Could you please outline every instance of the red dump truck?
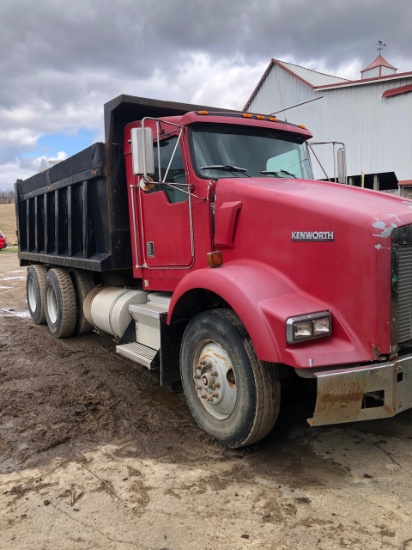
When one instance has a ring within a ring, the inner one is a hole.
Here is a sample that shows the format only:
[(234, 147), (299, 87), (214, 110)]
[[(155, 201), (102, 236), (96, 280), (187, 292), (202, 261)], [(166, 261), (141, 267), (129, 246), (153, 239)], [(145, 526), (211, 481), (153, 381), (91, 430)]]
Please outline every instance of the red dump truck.
[(105, 144), (99, 142), (48, 170), (16, 184), (20, 264), (27, 266), (27, 302), (33, 322), (46, 325), (58, 339), (95, 330), (113, 334), (118, 353), (160, 374), (160, 384), (168, 385), (180, 379), (190, 409), (200, 428), (233, 449), (256, 442), (271, 431), (277, 419), (283, 380), (295, 381), (299, 377), (316, 382), (317, 399), (311, 426), (390, 417), (412, 406), (412, 200), (334, 183), (314, 181), (306, 144), (311, 135), (307, 129), (266, 116), (121, 95), (105, 105)]

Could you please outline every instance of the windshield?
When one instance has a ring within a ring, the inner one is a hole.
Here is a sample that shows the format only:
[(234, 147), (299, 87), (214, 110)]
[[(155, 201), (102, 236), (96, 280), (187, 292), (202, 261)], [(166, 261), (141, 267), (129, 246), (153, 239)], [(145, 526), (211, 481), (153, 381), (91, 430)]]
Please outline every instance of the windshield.
[(192, 126), (191, 137), (195, 168), (198, 175), (204, 178), (235, 177), (292, 177), (304, 179), (313, 179), (312, 169), (306, 142), (299, 142), (300, 136), (288, 136), (295, 141), (287, 139), (287, 134), (274, 129), (210, 123), (201, 123)]

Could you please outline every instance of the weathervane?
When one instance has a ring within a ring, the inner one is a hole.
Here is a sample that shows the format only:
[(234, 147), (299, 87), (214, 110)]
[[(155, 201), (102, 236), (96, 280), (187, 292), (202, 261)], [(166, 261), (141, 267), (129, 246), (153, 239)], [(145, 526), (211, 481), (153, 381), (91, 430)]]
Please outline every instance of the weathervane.
[(377, 48), (378, 52), (381, 52), (386, 45), (387, 44), (384, 44), (380, 39), (377, 44), (378, 46)]

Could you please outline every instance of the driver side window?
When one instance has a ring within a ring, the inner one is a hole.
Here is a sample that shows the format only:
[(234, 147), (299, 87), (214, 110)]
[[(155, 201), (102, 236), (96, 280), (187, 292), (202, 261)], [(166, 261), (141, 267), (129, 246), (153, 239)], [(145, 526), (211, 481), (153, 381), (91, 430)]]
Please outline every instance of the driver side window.
[[(173, 188), (160, 183), (155, 185), (154, 189), (150, 192), (163, 191), (166, 195), (170, 203), (175, 203), (187, 201), (188, 195), (180, 190), (187, 190), (186, 180), (182, 152), (179, 144), (173, 156), (173, 154), (178, 138), (177, 136), (173, 136), (168, 139), (166, 139), (154, 144), (154, 150), (155, 170), (154, 179), (156, 183), (161, 180), (173, 184)], [(159, 161), (158, 146), (160, 151), (160, 171), (159, 168)], [(167, 170), (166, 179), (164, 178)]]

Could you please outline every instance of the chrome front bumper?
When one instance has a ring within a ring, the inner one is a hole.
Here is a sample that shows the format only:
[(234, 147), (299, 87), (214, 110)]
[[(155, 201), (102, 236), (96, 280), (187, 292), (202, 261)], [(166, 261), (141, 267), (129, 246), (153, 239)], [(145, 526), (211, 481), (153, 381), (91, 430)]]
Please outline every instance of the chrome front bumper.
[(315, 372), (314, 376), (317, 380), (317, 399), (314, 414), (308, 421), (311, 426), (315, 426), (376, 419), (389, 418), (412, 407), (412, 353), (394, 361), (358, 367)]

